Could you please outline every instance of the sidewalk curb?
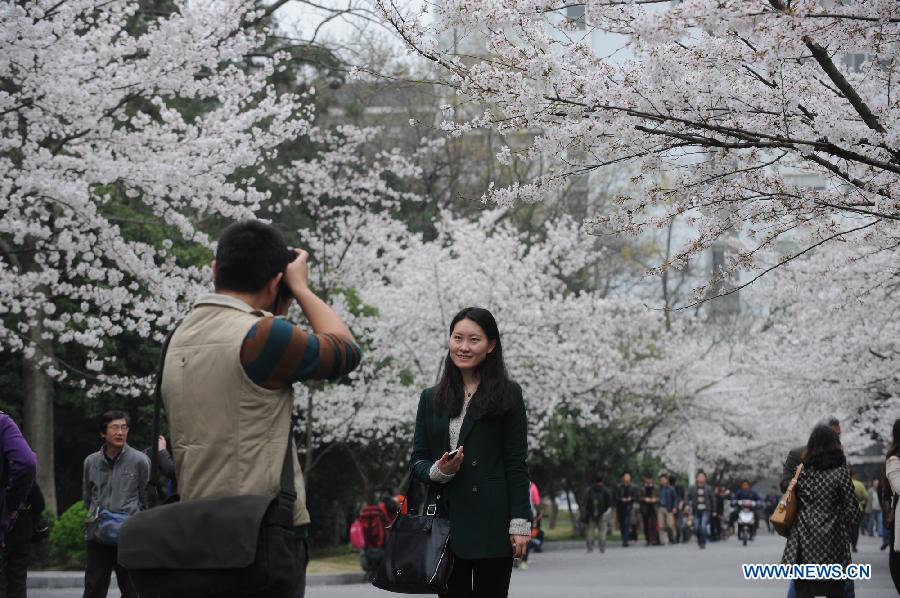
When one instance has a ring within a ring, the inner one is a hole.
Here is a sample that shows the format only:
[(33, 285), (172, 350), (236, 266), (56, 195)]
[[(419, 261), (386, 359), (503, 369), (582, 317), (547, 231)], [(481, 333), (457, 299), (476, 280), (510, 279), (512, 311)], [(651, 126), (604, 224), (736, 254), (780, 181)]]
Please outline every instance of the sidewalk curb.
[[(84, 572), (70, 571), (29, 571), (27, 581), (27, 589), (71, 589), (84, 587)], [(306, 586), (311, 587), (316, 587), (357, 584), (365, 583), (365, 572), (355, 572), (324, 574), (308, 574)], [(112, 574), (109, 590), (118, 590), (115, 574)]]
[[(77, 571), (29, 571), (27, 579), (27, 589), (61, 589), (84, 588), (84, 573)], [(118, 590), (115, 573), (111, 577), (109, 590)]]

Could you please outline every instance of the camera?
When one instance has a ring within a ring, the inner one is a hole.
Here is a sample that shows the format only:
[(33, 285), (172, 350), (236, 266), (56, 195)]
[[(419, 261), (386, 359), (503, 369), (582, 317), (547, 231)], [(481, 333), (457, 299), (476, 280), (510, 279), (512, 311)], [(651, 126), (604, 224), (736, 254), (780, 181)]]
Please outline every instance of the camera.
[(277, 291), (274, 305), (272, 311), (274, 315), (283, 301), (289, 301), (293, 296), (291, 291), (286, 281), (286, 267), (298, 257), (292, 248), (287, 248), (286, 253), (287, 260), (283, 272), (283, 276)]

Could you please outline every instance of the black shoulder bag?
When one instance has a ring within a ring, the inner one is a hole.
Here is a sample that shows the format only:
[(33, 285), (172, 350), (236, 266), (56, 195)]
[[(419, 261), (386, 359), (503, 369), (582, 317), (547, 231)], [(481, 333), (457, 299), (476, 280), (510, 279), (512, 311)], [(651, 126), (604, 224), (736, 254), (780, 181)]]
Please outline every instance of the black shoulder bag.
[[(437, 508), (435, 504), (428, 505), (425, 515), (403, 515), (401, 503), (396, 519), (387, 528), (390, 534), (384, 548), (384, 557), (372, 580), (374, 586), (387, 591), (410, 594), (434, 594), (447, 592), (454, 559), (449, 547), (450, 520), (437, 517)], [(412, 473), (403, 500), (407, 501), (414, 479)]]
[[(289, 436), (282, 467), (279, 493), (274, 496), (252, 495), (204, 498), (167, 504), (137, 513), (122, 525), (118, 549), (118, 563), (126, 569), (141, 598), (268, 597), (286, 596), (296, 581), (296, 541), (293, 526), (293, 507), (296, 497), (293, 482), (293, 467), (290, 453), (292, 444)], [(159, 435), (162, 377), (165, 357), (172, 334), (164, 342), (156, 377), (153, 443), (151, 454), (151, 482), (158, 484), (159, 467), (156, 440)]]

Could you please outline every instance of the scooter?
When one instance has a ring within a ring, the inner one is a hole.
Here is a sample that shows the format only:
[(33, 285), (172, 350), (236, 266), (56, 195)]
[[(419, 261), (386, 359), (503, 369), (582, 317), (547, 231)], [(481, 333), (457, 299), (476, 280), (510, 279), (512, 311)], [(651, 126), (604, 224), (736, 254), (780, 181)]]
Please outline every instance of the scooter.
[(737, 519), (738, 531), (738, 537), (745, 547), (754, 534), (756, 525), (756, 519), (755, 515), (756, 501), (747, 499), (736, 501), (739, 510)]

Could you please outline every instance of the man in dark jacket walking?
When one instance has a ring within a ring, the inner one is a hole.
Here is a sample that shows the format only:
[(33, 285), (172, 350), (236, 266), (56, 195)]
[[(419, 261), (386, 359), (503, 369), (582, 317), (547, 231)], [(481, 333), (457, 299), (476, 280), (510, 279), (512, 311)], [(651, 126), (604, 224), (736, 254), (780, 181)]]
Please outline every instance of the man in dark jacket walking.
[(593, 485), (587, 489), (581, 516), (582, 520), (586, 527), (587, 552), (593, 552), (594, 536), (599, 534), (599, 549), (601, 553), (605, 552), (607, 535), (611, 517), (611, 499), (609, 490), (605, 486), (602, 476), (597, 476)]
[(710, 487), (706, 485), (707, 478), (705, 472), (699, 471), (696, 477), (696, 485), (690, 487), (688, 491), (687, 502), (690, 506), (691, 512), (694, 518), (694, 524), (697, 535), (698, 545), (701, 549), (705, 549), (707, 541), (707, 530), (713, 505), (713, 494)]
[(659, 490), (658, 517), (660, 532), (660, 536), (662, 536), (662, 531), (666, 532), (669, 544), (675, 543), (677, 537), (676, 516), (678, 509), (679, 500), (675, 488), (669, 484), (669, 479), (666, 473), (660, 475), (659, 479), (660, 483)]
[(622, 477), (622, 483), (616, 488), (616, 500), (618, 520), (622, 536), (623, 547), (629, 547), (629, 538), (631, 531), (631, 516), (632, 506), (637, 496), (637, 491), (635, 487), (631, 485), (631, 477), (629, 472), (625, 472)]
[(646, 543), (647, 546), (656, 545), (660, 544), (658, 535), (657, 508), (659, 497), (656, 489), (653, 483), (653, 477), (649, 474), (644, 474), (644, 485), (640, 497), (640, 508)]

